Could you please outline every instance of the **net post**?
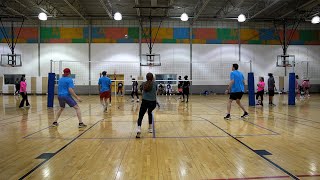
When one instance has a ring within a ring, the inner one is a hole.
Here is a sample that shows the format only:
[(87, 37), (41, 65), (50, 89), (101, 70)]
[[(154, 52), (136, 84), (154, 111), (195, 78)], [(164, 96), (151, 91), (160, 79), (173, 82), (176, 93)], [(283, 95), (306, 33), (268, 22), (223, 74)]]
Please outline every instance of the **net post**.
[(54, 72), (53, 71), (53, 60), (50, 60), (50, 73)]
[(52, 108), (54, 103), (54, 96), (55, 80), (55, 73), (48, 73), (48, 90), (47, 103), (47, 107), (48, 107)]
[(255, 97), (254, 82), (254, 74), (253, 72), (249, 72), (248, 75), (248, 88), (249, 102), (249, 106), (255, 106)]
[(155, 125), (154, 118), (154, 114), (152, 111), (152, 124), (153, 134), (153, 138), (156, 138), (155, 131)]
[(295, 94), (296, 96), (295, 91), (295, 73), (293, 72), (291, 73), (289, 73), (289, 88), (288, 101), (288, 105), (295, 105)]

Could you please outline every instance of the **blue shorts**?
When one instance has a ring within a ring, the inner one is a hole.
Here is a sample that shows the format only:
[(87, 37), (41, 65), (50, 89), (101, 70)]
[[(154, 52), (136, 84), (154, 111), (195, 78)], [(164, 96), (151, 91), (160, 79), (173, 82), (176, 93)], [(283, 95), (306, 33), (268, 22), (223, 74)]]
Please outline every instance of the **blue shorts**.
[(61, 108), (65, 108), (65, 104), (67, 104), (71, 107), (75, 107), (73, 106), (77, 105), (77, 103), (72, 97), (68, 96), (58, 96), (59, 103)]

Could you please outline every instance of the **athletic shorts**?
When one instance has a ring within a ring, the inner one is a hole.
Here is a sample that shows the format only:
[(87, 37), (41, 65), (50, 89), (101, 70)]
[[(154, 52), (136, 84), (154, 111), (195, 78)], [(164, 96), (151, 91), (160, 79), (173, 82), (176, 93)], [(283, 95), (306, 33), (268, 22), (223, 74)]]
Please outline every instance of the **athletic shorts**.
[(65, 108), (65, 104), (67, 104), (71, 107), (75, 107), (73, 106), (77, 105), (77, 103), (72, 97), (68, 96), (58, 96), (59, 104), (61, 108)]
[(178, 92), (182, 93), (183, 91), (183, 89), (182, 88), (178, 88)]
[(107, 91), (100, 93), (100, 99), (104, 99), (105, 97), (105, 99), (110, 98), (111, 94), (111, 92), (110, 91)]
[(268, 94), (270, 95), (268, 96), (274, 96), (275, 93), (274, 90), (269, 90)]
[(235, 93), (230, 93), (230, 95), (229, 99), (233, 100), (237, 100), (238, 98), (240, 101), (244, 93), (242, 92), (233, 92)]

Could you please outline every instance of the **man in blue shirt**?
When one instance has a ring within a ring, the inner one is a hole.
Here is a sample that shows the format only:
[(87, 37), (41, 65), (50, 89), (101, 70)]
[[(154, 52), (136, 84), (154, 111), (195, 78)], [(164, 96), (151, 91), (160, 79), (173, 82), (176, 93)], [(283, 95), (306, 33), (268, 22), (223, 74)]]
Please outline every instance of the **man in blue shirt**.
[(72, 96), (75, 97), (80, 103), (82, 100), (76, 94), (73, 89), (74, 89), (74, 84), (72, 79), (70, 76), (71, 72), (69, 68), (66, 68), (62, 71), (64, 72), (63, 77), (59, 79), (58, 86), (58, 97), (60, 108), (56, 115), (56, 118), (54, 122), (53, 121), (53, 126), (58, 126), (58, 122), (57, 122), (61, 114), (65, 107), (65, 104), (67, 104), (71, 107), (73, 107), (76, 111), (79, 122), (79, 128), (85, 127), (88, 125), (86, 125), (82, 122), (82, 118), (80, 108), (77, 104), (77, 103), (72, 97)]
[(240, 101), (244, 93), (244, 87), (245, 83), (243, 74), (239, 71), (238, 70), (239, 67), (238, 64), (233, 64), (232, 68), (232, 72), (230, 74), (230, 82), (228, 87), (225, 93), (228, 94), (226, 93), (230, 92), (230, 97), (227, 106), (227, 115), (223, 118), (227, 120), (231, 119), (230, 113), (231, 109), (231, 104), (233, 100), (236, 100), (236, 102), (239, 106), (244, 112), (244, 113), (241, 117), (241, 118), (245, 118), (249, 115), (243, 106)]
[(107, 111), (108, 101), (111, 95), (111, 81), (109, 77), (107, 77), (106, 73), (108, 72), (104, 71), (102, 73), (103, 76), (100, 78), (99, 79), (98, 84), (100, 95), (100, 101), (104, 108), (104, 111)]

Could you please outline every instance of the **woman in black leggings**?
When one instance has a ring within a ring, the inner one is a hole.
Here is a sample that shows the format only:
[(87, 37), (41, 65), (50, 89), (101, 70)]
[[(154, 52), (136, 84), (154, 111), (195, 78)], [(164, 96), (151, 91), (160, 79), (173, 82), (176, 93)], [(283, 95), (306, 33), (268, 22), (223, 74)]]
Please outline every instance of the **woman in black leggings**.
[(155, 108), (157, 103), (156, 98), (157, 86), (155, 82), (153, 80), (153, 74), (151, 73), (149, 73), (146, 75), (147, 81), (142, 84), (143, 89), (142, 102), (140, 107), (139, 116), (137, 123), (137, 125), (138, 125), (136, 138), (140, 138), (141, 134), (141, 126), (143, 117), (146, 112), (147, 111), (148, 111), (148, 115), (149, 125), (148, 132), (151, 133), (153, 132), (152, 125), (152, 112)]

